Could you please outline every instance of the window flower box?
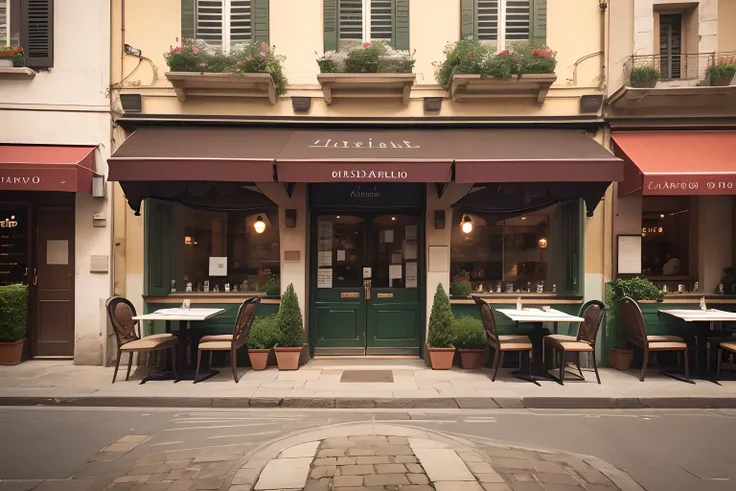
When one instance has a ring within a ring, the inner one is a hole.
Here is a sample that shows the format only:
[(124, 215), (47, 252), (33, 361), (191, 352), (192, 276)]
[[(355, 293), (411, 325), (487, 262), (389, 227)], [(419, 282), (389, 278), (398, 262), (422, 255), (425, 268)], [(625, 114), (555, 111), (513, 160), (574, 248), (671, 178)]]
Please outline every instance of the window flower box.
[(454, 102), (471, 99), (510, 97), (529, 97), (539, 104), (543, 103), (551, 86), (557, 79), (555, 72), (556, 64), (556, 53), (546, 46), (536, 46), (529, 43), (516, 43), (512, 49), (494, 53), (489, 46), (473, 40), (462, 40), (447, 46), (445, 50), (445, 60), (436, 64), (435, 76), (438, 82), (446, 88)]
[(267, 98), (272, 105), (276, 103), (278, 97), (286, 92), (288, 82), (283, 71), (284, 56), (276, 55), (273, 49), (264, 43), (253, 42), (233, 47), (228, 54), (201, 41), (193, 40), (186, 40), (177, 46), (171, 46), (169, 51), (165, 56), (170, 71), (166, 73), (166, 77), (172, 84), (178, 99), (183, 103), (190, 96), (250, 97), (255, 98)]
[(344, 52), (329, 51), (317, 60), (321, 73), (317, 76), (327, 105), (331, 104), (334, 98), (400, 98), (403, 104), (408, 104), (411, 90), (417, 77), (412, 71), (415, 62), (412, 55), (407, 51), (395, 50), (383, 43), (377, 42), (373, 43), (367, 42)]

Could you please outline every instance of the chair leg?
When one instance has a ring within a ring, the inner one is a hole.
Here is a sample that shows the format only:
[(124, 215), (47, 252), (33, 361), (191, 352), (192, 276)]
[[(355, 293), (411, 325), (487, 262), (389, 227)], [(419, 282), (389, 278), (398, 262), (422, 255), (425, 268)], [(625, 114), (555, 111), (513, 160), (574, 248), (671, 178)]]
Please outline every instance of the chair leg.
[(124, 380), (128, 381), (132, 365), (132, 364), (134, 353), (135, 352), (131, 351), (129, 353), (128, 368), (127, 366), (126, 379)]
[(716, 361), (717, 365), (717, 369), (716, 373), (718, 377), (720, 374), (722, 359), (722, 350), (719, 344), (719, 347), (717, 351), (717, 359)]
[(495, 348), (494, 358), (493, 363), (493, 367), (494, 371), (492, 377), (492, 382), (494, 382), (497, 374), (500, 362), (501, 354), (501, 352), (499, 348)]
[(541, 340), (542, 344), (542, 365), (545, 366), (545, 357), (546, 345), (545, 336), (543, 336)]
[(690, 380), (689, 371), (689, 363), (687, 354), (687, 350), (684, 354), (683, 359), (684, 357), (684, 366), (685, 376), (687, 380)]
[(208, 365), (208, 369), (211, 370), (212, 370), (213, 351), (211, 349), (209, 352)]
[(112, 383), (115, 383), (116, 378), (119, 367), (120, 362), (120, 358), (122, 354), (122, 353), (118, 348), (117, 357)]
[(596, 358), (595, 353), (595, 347), (591, 353), (591, 359), (595, 373), (597, 381), (597, 382), (600, 386), (601, 383), (597, 366)]
[(560, 350), (560, 356), (559, 377), (561, 385), (564, 385), (564, 379), (566, 364), (566, 354), (564, 350)]
[(231, 362), (233, 375), (235, 382), (238, 383), (239, 379), (236, 364), (237, 359), (235, 350), (233, 349), (229, 357)]
[(531, 349), (528, 353), (529, 365), (529, 373), (530, 377), (533, 377), (533, 352)]
[(647, 348), (645, 346), (643, 353), (642, 369), (641, 372), (639, 380), (644, 381), (648, 364), (649, 352)]
[(576, 363), (580, 377), (584, 380), (584, 376), (581, 369), (581, 354), (582, 353), (578, 352), (576, 354)]
[(178, 374), (177, 359), (177, 352), (178, 348), (175, 344), (171, 349), (171, 358), (172, 368), (174, 375), (175, 381), (179, 380)]
[(198, 350), (197, 359), (197, 363), (196, 367), (194, 383), (196, 383), (199, 377), (200, 367), (201, 366), (202, 350)]

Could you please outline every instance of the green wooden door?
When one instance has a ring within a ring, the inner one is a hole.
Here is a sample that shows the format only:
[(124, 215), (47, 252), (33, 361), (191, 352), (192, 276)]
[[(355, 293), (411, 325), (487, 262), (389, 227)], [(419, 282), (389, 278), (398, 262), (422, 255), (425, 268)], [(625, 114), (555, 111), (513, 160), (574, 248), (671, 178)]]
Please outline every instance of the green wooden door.
[(310, 320), (311, 337), (315, 355), (391, 355), (419, 355), (422, 335), (422, 300), (420, 284), (421, 265), (420, 259), (422, 232), (420, 215), (395, 215), (353, 212), (349, 214), (324, 213), (316, 214), (312, 231), (312, 316)]

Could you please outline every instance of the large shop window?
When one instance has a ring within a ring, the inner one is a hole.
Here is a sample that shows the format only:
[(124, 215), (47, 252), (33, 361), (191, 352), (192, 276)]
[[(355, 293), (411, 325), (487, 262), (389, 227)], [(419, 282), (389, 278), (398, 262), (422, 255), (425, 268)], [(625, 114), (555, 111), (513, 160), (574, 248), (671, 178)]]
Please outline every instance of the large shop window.
[(642, 272), (650, 278), (697, 279), (696, 262), (692, 257), (694, 238), (696, 234), (696, 216), (693, 212), (693, 204), (696, 199), (687, 196), (669, 197), (648, 197), (644, 196), (642, 206)]
[(241, 292), (258, 292), (276, 295), (280, 293), (279, 277), (280, 271), (280, 254), (278, 212), (276, 208), (257, 212), (247, 211), (212, 211), (196, 209), (177, 203), (147, 200), (147, 237), (148, 293), (185, 292), (189, 283), (193, 292), (212, 293)]
[(548, 207), (525, 215), (498, 221), (478, 215), (467, 215), (473, 225), (471, 233), (463, 233), (460, 222), (466, 215), (457, 215), (452, 231), (451, 265), (453, 280), (470, 280), (473, 291), (501, 293), (556, 293), (577, 295), (582, 293), (582, 229), (581, 204), (577, 200)]

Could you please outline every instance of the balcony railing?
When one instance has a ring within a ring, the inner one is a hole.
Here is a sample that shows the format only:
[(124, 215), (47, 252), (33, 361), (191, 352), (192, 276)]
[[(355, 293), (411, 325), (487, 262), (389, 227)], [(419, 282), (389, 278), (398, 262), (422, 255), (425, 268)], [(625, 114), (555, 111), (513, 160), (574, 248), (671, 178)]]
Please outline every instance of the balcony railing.
[(707, 85), (707, 70), (716, 64), (736, 64), (736, 52), (710, 52), (708, 53), (692, 53), (668, 55), (632, 55), (626, 63), (623, 84), (628, 85), (632, 68), (643, 67), (653, 67), (660, 71), (659, 81), (687, 81), (691, 82), (698, 81), (697, 85)]

